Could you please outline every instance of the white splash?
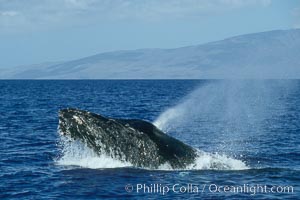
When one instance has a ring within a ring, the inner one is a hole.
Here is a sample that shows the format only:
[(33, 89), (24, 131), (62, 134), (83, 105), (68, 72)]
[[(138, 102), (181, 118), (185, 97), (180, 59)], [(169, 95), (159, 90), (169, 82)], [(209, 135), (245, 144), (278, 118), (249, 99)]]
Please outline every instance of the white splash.
[(62, 150), (62, 156), (56, 160), (57, 165), (72, 166), (78, 166), (84, 168), (98, 169), (105, 168), (115, 168), (128, 167), (132, 166), (131, 164), (126, 162), (115, 159), (107, 155), (98, 155), (91, 149), (85, 145), (78, 141), (71, 141), (67, 139), (62, 137), (61, 139), (60, 146)]
[(243, 162), (243, 161), (228, 157), (227, 155), (212, 154), (205, 152), (201, 152), (199, 151), (195, 162), (189, 166), (188, 165), (187, 169), (194, 170), (200, 169), (203, 170), (245, 170), (250, 168)]

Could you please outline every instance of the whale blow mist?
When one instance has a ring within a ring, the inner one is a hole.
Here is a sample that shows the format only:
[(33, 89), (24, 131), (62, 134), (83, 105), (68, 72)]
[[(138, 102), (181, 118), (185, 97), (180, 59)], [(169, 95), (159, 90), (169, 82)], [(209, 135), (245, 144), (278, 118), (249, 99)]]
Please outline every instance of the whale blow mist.
[[(252, 142), (259, 140), (260, 137), (268, 137), (268, 135), (263, 135), (264, 130), (268, 128), (272, 128), (273, 124), (276, 124), (275, 120), (281, 116), (287, 108), (283, 100), (292, 92), (294, 88), (290, 81), (262, 80), (221, 80), (206, 82), (181, 100), (177, 105), (167, 109), (159, 115), (153, 123), (162, 130), (180, 139), (184, 138), (182, 134), (187, 133), (191, 134), (189, 142), (194, 146), (210, 152), (215, 152), (232, 156), (237, 158), (244, 157)], [(252, 152), (258, 151), (261, 149), (252, 149)], [(206, 145), (202, 144), (206, 141)]]

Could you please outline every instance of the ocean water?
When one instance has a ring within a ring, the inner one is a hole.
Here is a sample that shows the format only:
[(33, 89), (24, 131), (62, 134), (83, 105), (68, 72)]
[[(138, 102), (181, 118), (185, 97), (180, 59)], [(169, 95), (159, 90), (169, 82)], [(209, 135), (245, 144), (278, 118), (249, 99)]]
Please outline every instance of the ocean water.
[[(108, 198), (133, 199), (257, 199), (299, 199), (300, 179), (300, 80), (243, 80), (228, 81), (206, 80), (70, 80), (63, 81), (41, 80), (1, 80), (0, 88), (0, 199), (104, 199)], [(150, 121), (170, 135), (196, 148), (203, 153), (191, 168), (172, 170), (166, 165), (156, 170), (135, 168), (129, 164), (104, 156), (96, 156), (94, 152), (78, 142), (69, 143), (61, 139), (57, 131), (59, 110), (68, 107), (78, 108), (117, 118), (136, 118)]]

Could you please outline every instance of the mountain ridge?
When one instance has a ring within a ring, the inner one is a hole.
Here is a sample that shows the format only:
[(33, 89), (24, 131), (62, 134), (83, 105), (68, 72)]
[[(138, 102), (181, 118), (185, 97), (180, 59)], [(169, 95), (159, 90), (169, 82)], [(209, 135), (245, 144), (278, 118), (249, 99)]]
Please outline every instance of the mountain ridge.
[(158, 48), (148, 49), (124, 50), (100, 53), (82, 58), (64, 62), (59, 62), (26, 66), (1, 72), (0, 79), (184, 79), (221, 78), (300, 78), (300, 57), (300, 29), (291, 29), (289, 30), (277, 30), (236, 36), (218, 41), (210, 42), (204, 44), (181, 47), (170, 49), (162, 49)]

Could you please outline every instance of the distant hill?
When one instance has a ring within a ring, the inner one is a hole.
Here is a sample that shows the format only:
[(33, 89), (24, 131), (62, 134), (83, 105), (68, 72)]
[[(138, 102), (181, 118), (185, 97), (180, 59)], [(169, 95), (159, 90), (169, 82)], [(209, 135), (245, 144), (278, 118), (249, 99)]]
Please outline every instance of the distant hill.
[(205, 44), (172, 49), (143, 49), (111, 52), (103, 53), (80, 59), (65, 62), (41, 64), (26, 66), (0, 71), (0, 78), (5, 79), (111, 79), (182, 79), (217, 78), (300, 78), (300, 29), (293, 29), (291, 30), (280, 30), (258, 33), (243, 35)]

